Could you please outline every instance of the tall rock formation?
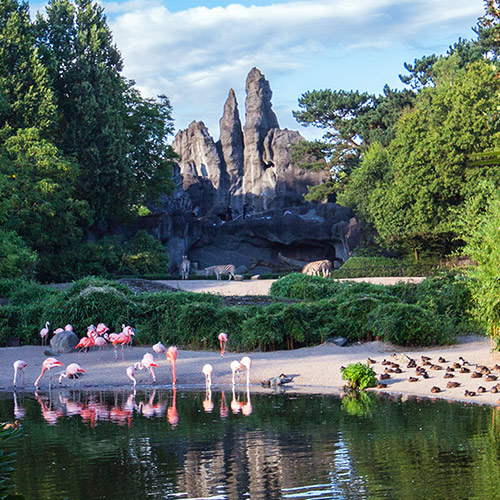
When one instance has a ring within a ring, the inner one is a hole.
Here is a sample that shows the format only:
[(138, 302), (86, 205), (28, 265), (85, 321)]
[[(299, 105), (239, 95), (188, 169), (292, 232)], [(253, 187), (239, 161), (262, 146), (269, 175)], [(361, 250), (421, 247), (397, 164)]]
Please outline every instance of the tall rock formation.
[(188, 192), (192, 202), (193, 211), (209, 212), (211, 208), (232, 205), (237, 212), (241, 212), (243, 204), (253, 205), (258, 212), (273, 209), (278, 210), (303, 203), (302, 196), (310, 185), (316, 185), (326, 180), (326, 174), (302, 170), (292, 163), (289, 146), (303, 140), (299, 132), (280, 129), (271, 102), (272, 93), (269, 83), (256, 67), (249, 72), (246, 82), (246, 122), (242, 130), (235, 93), (231, 88), (220, 123), (220, 140), (215, 144), (203, 122), (192, 122), (188, 129), (178, 133), (173, 144), (173, 149), (179, 156), (178, 164), (183, 190)]

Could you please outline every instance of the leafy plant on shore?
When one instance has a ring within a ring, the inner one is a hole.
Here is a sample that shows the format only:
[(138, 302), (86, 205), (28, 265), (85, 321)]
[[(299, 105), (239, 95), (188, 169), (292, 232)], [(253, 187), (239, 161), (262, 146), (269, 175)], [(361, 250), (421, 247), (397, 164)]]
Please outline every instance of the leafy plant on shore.
[(354, 390), (365, 389), (371, 387), (375, 387), (377, 384), (376, 374), (370, 366), (362, 363), (357, 363), (351, 364), (342, 369), (342, 379), (347, 381), (349, 388)]

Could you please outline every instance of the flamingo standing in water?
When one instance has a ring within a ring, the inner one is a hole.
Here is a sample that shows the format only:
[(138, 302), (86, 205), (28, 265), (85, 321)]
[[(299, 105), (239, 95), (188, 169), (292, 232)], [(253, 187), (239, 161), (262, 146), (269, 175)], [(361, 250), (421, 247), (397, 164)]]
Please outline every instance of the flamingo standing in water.
[[(49, 371), (56, 367), (65, 365), (62, 362), (54, 358), (48, 357), (50, 358), (46, 358), (42, 364), (42, 370), (40, 375), (36, 380), (34, 383), (35, 388), (38, 389), (39, 387), (39, 382), (42, 377), (47, 370)], [(52, 375), (50, 375), (49, 380), (49, 390), (51, 385)]]
[(220, 343), (221, 355), (222, 359), (224, 357), (225, 349), (225, 345), (228, 339), (227, 333), (221, 332), (218, 337)]
[(48, 338), (50, 322), (46, 322), (45, 325), (45, 327), (41, 329), (39, 333), (40, 333), (41, 341), (42, 346), (46, 344)]
[(16, 381), (18, 372), (21, 372), (23, 383), (24, 385), (24, 370), (27, 366), (26, 362), (22, 360), (17, 360), (13, 363), (14, 373), (13, 384), (15, 388), (16, 386)]
[(212, 378), (213, 368), (211, 364), (208, 363), (203, 366), (202, 371), (202, 372), (205, 376), (206, 385), (206, 389), (209, 390), (211, 386), (212, 382)]
[(175, 346), (170, 346), (167, 351), (166, 355), (168, 360), (171, 362), (172, 366), (173, 379), (172, 384), (174, 387), (176, 384), (176, 361), (178, 353), (177, 347)]
[(250, 376), (251, 360), (247, 355), (240, 360), (241, 365), (246, 369), (246, 373), (247, 385), (248, 386), (250, 382)]
[(85, 373), (87, 372), (83, 369), (82, 369), (80, 365), (76, 363), (71, 363), (66, 367), (66, 371), (61, 373), (59, 377), (59, 383), (62, 383), (62, 378), (70, 378), (74, 380), (75, 380), (80, 377), (80, 373)]

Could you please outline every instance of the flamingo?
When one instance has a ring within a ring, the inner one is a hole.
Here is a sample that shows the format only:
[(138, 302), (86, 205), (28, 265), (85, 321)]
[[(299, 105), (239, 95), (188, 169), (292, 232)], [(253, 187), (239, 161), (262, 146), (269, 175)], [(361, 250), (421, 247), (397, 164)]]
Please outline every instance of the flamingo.
[(46, 322), (45, 325), (45, 327), (41, 329), (39, 333), (40, 333), (41, 341), (42, 345), (45, 345), (48, 337), (49, 331), (50, 322)]
[(70, 324), (66, 324), (68, 325), (65, 325), (64, 329), (65, 331), (69, 331), (73, 332), (73, 326)]
[(13, 363), (14, 373), (13, 384), (15, 388), (16, 386), (16, 380), (18, 372), (20, 371), (22, 375), (23, 382), (24, 384), (24, 370), (27, 366), (26, 362), (22, 360), (17, 360)]
[(97, 334), (100, 336), (109, 331), (109, 327), (108, 327), (103, 323), (98, 323), (96, 330)]
[(74, 380), (74, 379), (79, 378), (79, 374), (81, 373), (85, 373), (87, 372), (83, 369), (82, 369), (80, 365), (76, 363), (71, 363), (66, 367), (66, 371), (61, 373), (59, 377), (59, 383), (62, 383), (62, 378), (70, 378)]
[(107, 345), (107, 341), (104, 337), (98, 336), (94, 341), (95, 346), (99, 347), (99, 350), (102, 351), (102, 347), (106, 346)]
[(62, 328), (57, 328), (57, 329), (53, 331), (54, 336), (55, 335), (64, 331), (66, 331)]
[(156, 377), (154, 372), (153, 367), (157, 367), (158, 369), (158, 365), (159, 364), (155, 363), (153, 355), (150, 353), (145, 353), (141, 361), (133, 366), (137, 369), (148, 369), (150, 373), (153, 380), (153, 383), (156, 383)]
[(218, 337), (220, 343), (221, 355), (222, 359), (224, 357), (225, 349), (225, 343), (227, 342), (228, 338), (227, 334), (223, 332), (221, 332)]
[(127, 376), (133, 383), (133, 384), (134, 390), (137, 382), (135, 376), (136, 370), (135, 366), (131, 365), (132, 366), (127, 367), (126, 372)]
[(246, 368), (247, 382), (247, 386), (249, 385), (250, 381), (250, 376), (251, 360), (247, 355), (240, 360), (241, 365)]
[(208, 363), (203, 366), (202, 371), (202, 372), (205, 376), (206, 384), (206, 390), (210, 390), (212, 379), (213, 368), (211, 364)]
[(178, 355), (178, 351), (176, 346), (170, 346), (167, 351), (166, 355), (168, 360), (171, 362), (172, 366), (173, 379), (172, 384), (174, 387), (176, 384), (176, 370), (175, 370), (177, 355)]
[(152, 348), (155, 352), (156, 353), (160, 355), (163, 354), (166, 356), (167, 354), (167, 348), (163, 345), (161, 341), (156, 344), (153, 345)]
[(92, 332), (91, 327), (88, 327), (87, 337), (82, 337), (79, 342), (75, 347), (75, 349), (81, 349), (81, 352), (85, 352), (85, 356), (92, 345), (95, 345), (95, 341), (94, 338), (91, 333)]
[[(34, 383), (35, 388), (38, 389), (39, 387), (38, 383), (43, 376), (45, 372), (45, 371), (49, 371), (56, 367), (65, 365), (62, 362), (54, 358), (50, 357), (46, 358), (42, 364), (42, 370), (40, 375), (36, 380)], [(49, 390), (51, 385), (52, 376), (52, 374), (49, 379)]]
[(236, 372), (243, 369), (243, 367), (241, 363), (236, 360), (235, 360), (231, 362), (230, 366), (232, 373), (232, 384), (234, 387), (235, 383), (235, 376)]
[(115, 351), (115, 361), (117, 361), (117, 346), (119, 343), (122, 347), (122, 360), (124, 360), (124, 356), (123, 349), (124, 345), (130, 342), (131, 340), (131, 334), (132, 328), (129, 326), (121, 325), (124, 327), (123, 331), (119, 334), (118, 335), (113, 342), (113, 344)]

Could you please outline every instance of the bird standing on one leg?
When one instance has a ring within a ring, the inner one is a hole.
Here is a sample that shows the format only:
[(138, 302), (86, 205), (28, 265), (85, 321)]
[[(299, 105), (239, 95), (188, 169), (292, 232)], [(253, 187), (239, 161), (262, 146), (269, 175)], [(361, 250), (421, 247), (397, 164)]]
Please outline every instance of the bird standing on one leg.
[(42, 346), (46, 344), (47, 342), (49, 331), (50, 322), (46, 322), (45, 325), (45, 327), (41, 329), (39, 333), (40, 333), (41, 341)]

